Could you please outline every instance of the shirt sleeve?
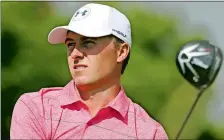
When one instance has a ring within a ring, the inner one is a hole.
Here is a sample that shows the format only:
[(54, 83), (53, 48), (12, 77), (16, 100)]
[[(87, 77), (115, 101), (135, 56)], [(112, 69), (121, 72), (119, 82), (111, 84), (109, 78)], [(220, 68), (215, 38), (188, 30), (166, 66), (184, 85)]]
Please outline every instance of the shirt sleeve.
[(46, 139), (45, 129), (44, 128), (43, 121), (43, 117), (41, 117), (41, 115), (40, 111), (37, 106), (28, 95), (29, 94), (23, 94), (17, 101), (14, 107), (11, 120), (10, 135), (10, 139)]
[(165, 131), (163, 127), (161, 126), (160, 125), (156, 131), (155, 135), (154, 140), (168, 140), (169, 139), (168, 136)]

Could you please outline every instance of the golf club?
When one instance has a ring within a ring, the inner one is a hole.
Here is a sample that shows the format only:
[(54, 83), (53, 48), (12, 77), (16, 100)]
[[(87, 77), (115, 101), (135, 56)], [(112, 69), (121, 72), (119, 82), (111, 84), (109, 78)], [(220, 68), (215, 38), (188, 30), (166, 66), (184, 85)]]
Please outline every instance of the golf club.
[(179, 130), (175, 139), (177, 140), (178, 139), (195, 107), (199, 99), (204, 91), (212, 84), (221, 68), (221, 67), (223, 60), (223, 55), (220, 49), (217, 47), (209, 43), (209, 41), (205, 40), (198, 40), (196, 41), (192, 41), (185, 44), (184, 44), (178, 52), (176, 56), (176, 64), (179, 71), (184, 78), (192, 85), (199, 90), (195, 99), (182, 125), (181, 126), (180, 130)]

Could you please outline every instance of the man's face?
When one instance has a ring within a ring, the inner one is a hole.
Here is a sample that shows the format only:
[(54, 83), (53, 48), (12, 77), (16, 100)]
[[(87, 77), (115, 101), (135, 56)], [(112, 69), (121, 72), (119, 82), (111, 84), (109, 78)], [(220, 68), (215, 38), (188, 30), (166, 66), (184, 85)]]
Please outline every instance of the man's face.
[(88, 38), (72, 32), (68, 32), (67, 37), (65, 43), (67, 47), (68, 57), (68, 62), (71, 75), (77, 86), (92, 85), (100, 85), (120, 75), (120, 71), (121, 65), (118, 66), (117, 60), (118, 56), (118, 53), (116, 48), (114, 42), (113, 38), (109, 37), (95, 38)]

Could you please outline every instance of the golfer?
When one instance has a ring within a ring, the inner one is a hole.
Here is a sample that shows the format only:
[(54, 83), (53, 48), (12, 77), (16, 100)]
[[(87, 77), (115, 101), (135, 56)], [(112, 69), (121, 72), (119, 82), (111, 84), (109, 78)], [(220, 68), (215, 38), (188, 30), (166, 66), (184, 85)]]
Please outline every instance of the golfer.
[(125, 91), (120, 82), (121, 77), (128, 63), (132, 46), (131, 29), (130, 23), (126, 16), (114, 8), (105, 5), (89, 3), (85, 5), (75, 12), (67, 26), (62, 26), (54, 28), (49, 34), (48, 39), (49, 43), (54, 44), (64, 43), (66, 47), (68, 64), (72, 79), (65, 87), (57, 87), (43, 88), (36, 92), (28, 93), (24, 93), (17, 101), (14, 107), (11, 123), (10, 135), (11, 139), (46, 139), (50, 140), (63, 139), (154, 139), (169, 139), (162, 125), (158, 122), (150, 117), (146, 111), (139, 105), (135, 103), (126, 95)]

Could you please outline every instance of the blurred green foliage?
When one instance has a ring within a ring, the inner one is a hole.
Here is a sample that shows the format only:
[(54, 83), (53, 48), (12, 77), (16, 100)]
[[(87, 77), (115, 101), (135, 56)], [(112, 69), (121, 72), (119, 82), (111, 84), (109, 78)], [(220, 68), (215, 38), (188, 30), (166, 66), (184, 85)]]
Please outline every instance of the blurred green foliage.
[[(175, 65), (175, 56), (178, 49), (184, 42), (195, 39), (202, 39), (206, 36), (201, 32), (186, 37), (178, 32), (178, 27), (182, 25), (174, 16), (162, 15), (149, 10), (147, 11), (135, 6), (131, 6), (124, 8), (119, 4), (115, 2), (97, 2), (113, 6), (126, 14), (131, 21), (133, 40), (133, 45), (131, 51), (131, 57), (126, 70), (122, 78), (122, 83), (128, 95), (134, 101), (143, 106), (149, 114), (163, 125), (171, 139), (175, 136), (181, 124), (195, 97), (196, 90), (185, 81), (183, 79), (178, 72)], [(71, 16), (65, 17), (57, 15), (49, 2), (2, 2), (2, 29), (1, 33), (2, 49), (1, 53), (2, 57), (2, 139), (9, 139), (9, 133), (11, 117), (14, 105), (19, 96), (25, 92), (38, 91), (40, 88), (54, 86), (65, 86), (70, 79), (67, 63), (66, 52), (64, 45), (50, 45), (47, 41), (47, 36), (50, 30), (56, 26), (67, 24)], [(206, 122), (205, 113), (206, 104), (212, 95), (212, 90), (205, 93), (184, 130), (180, 138), (190, 139), (219, 138), (224, 138), (223, 132)]]

